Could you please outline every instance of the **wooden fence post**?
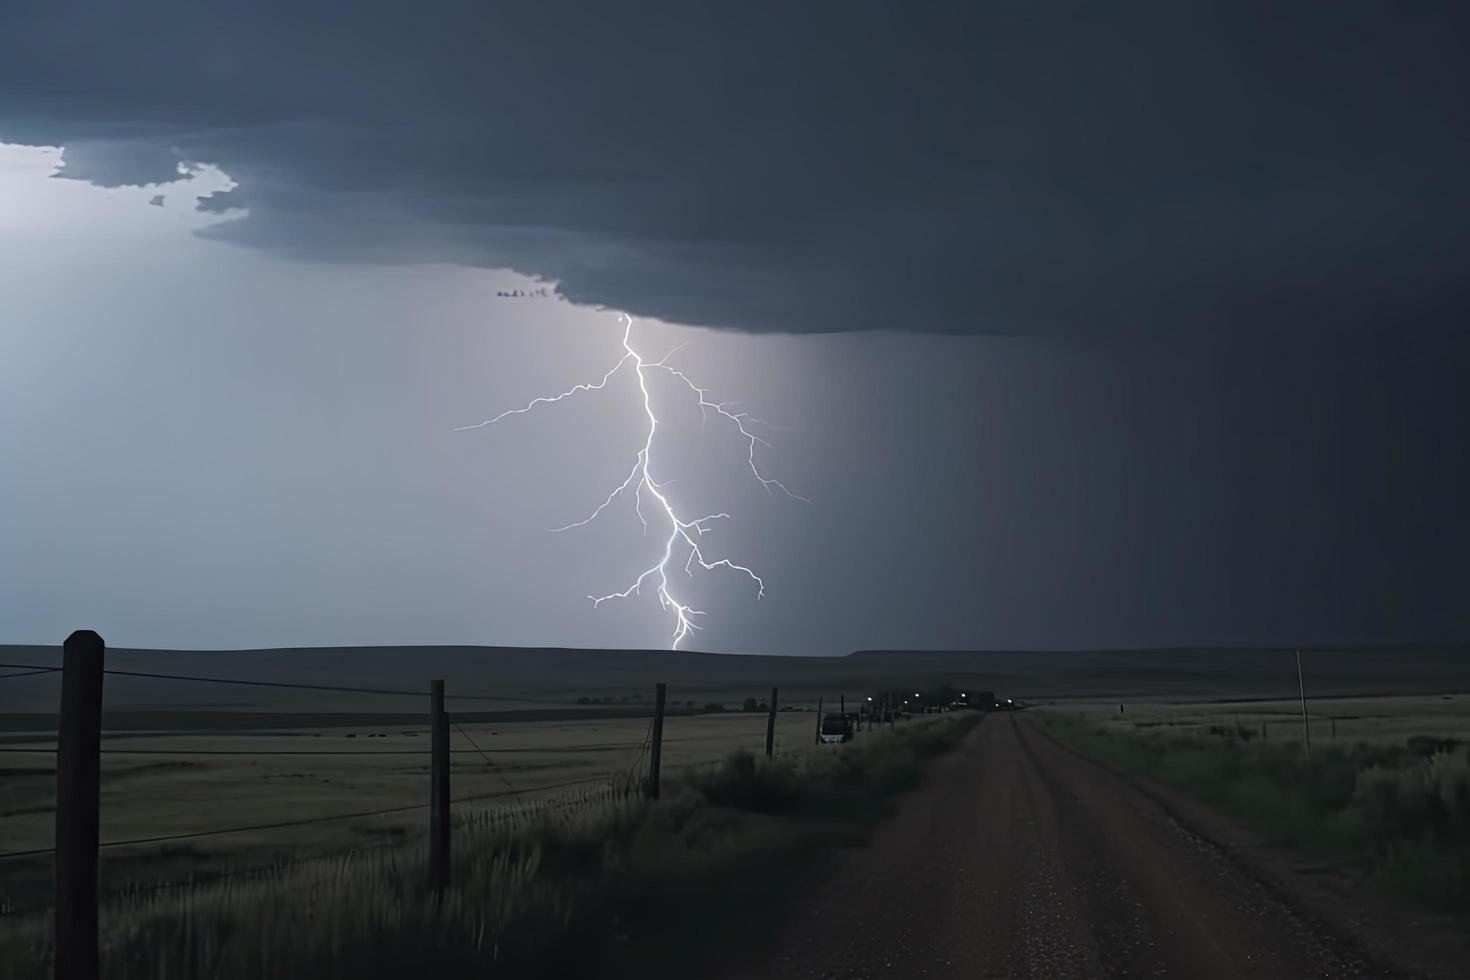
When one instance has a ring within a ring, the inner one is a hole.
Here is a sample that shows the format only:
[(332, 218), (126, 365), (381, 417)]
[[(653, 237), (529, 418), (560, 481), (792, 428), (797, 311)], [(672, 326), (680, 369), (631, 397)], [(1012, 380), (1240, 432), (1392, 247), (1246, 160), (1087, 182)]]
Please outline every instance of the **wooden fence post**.
[(101, 714), (105, 645), (101, 637), (92, 630), (74, 631), (64, 642), (56, 769), (55, 851), (55, 980), (98, 980), (98, 872)]
[(815, 734), (814, 738), (815, 744), (821, 744), (822, 717), (823, 709), (823, 700), (819, 697), (817, 708), (817, 717)]
[(650, 752), (650, 766), (648, 788), (648, 797), (655, 800), (659, 798), (660, 784), (661, 750), (667, 687), (665, 683), (657, 683), (656, 688), (655, 711), (653, 721)]
[(773, 687), (771, 692), (767, 725), (766, 740), (766, 756), (769, 758), (773, 757), (774, 745), (774, 738), (777, 708), (778, 688)]
[(431, 777), (430, 850), (431, 876), (436, 890), (443, 890), (449, 882), (450, 826), (450, 776), (449, 727), (444, 705), (444, 680), (431, 680)]

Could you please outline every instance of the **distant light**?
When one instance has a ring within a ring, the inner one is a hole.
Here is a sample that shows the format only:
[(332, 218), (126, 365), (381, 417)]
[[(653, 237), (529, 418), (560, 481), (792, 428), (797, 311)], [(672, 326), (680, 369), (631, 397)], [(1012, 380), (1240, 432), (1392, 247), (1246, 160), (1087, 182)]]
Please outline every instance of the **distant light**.
[(968, 696), (967, 693), (962, 693), (961, 696), (963, 698)]
[(873, 697), (869, 696), (865, 699), (870, 702), (873, 701)]
[(917, 692), (915, 692), (914, 697), (915, 698), (919, 698), (921, 695)]

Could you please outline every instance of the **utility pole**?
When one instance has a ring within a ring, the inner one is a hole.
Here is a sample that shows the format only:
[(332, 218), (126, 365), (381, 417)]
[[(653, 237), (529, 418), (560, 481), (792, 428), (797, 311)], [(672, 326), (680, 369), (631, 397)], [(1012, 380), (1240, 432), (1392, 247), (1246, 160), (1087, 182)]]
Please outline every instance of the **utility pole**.
[(823, 701), (819, 696), (816, 715), (817, 715), (815, 737), (815, 744), (820, 744), (821, 740)]
[(1304, 748), (1306, 753), (1310, 754), (1310, 732), (1301, 662), (1300, 649), (1296, 653), (1296, 661), (1299, 683), (1303, 726)]

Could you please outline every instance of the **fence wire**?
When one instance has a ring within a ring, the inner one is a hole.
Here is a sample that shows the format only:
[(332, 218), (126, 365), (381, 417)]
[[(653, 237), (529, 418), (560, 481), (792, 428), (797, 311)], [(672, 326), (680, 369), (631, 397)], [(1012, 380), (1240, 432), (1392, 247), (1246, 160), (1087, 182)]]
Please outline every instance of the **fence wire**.
[[(424, 802), (366, 811), (335, 814), (285, 821), (204, 830), (165, 835), (99, 842), (99, 848), (109, 848), (167, 843), (200, 838), (296, 827), (352, 819), (362, 819), (430, 808), (431, 803)], [(453, 798), (450, 804), (461, 804), (525, 794), (567, 788), (572, 786), (606, 782), (605, 774), (580, 779)], [(57, 849), (53, 846), (5, 852), (0, 852), (0, 860), (53, 854)]]
[[(444, 692), (448, 701), (613, 709), (621, 713), (649, 711), (649, 722), (641, 741), (602, 742), (539, 747), (515, 746), (485, 750), (455, 716), (448, 718), (471, 747), (449, 749), (451, 755), (476, 754), (482, 759), (504, 788), (451, 798), (450, 805), (459, 806), (513, 798), (523, 801), (510, 808), (472, 810), (459, 816), (461, 826), (513, 824), (537, 816), (584, 808), (597, 799), (626, 799), (640, 794), (646, 780), (654, 725), (652, 704), (613, 701), (576, 704), (571, 698), (547, 698)], [(597, 775), (534, 785), (516, 786), (492, 754), (566, 754), (621, 751), (637, 748), (627, 769), (616, 766)], [(431, 802), (422, 802), (314, 816), (104, 841), (97, 846), (102, 849), (154, 846), (199, 839), (265, 832), (408, 813), (430, 809)], [(379, 697), (428, 698), (430, 691), (368, 686), (307, 683), (107, 668), (104, 675), (156, 681), (280, 689)], [(281, 749), (131, 748), (101, 747), (100, 754), (112, 756), (323, 757), (359, 756), (372, 759), (389, 756), (433, 757), (431, 749)], [(263, 866), (214, 872), (197, 871), (184, 878), (143, 886), (132, 885), (111, 894), (113, 898), (275, 872), (294, 866), (402, 845), (401, 839), (274, 861)], [(0, 681), (62, 673), (61, 666), (29, 663), (0, 663)], [(0, 861), (54, 856), (56, 846), (0, 851)], [(537, 799), (534, 795), (597, 785), (603, 788), (601, 794), (585, 794), (569, 799)], [(56, 755), (57, 747), (0, 746), (0, 754)], [(0, 898), (0, 914), (9, 915), (48, 911), (49, 905), (22, 909)], [(114, 729), (102, 732), (108, 737), (143, 737), (156, 734)], [(686, 769), (710, 763), (664, 764), (664, 769)], [(207, 708), (202, 710), (229, 714), (230, 708)], [(188, 732), (202, 738), (222, 733)]]
[[(103, 671), (104, 675), (173, 681), (341, 693), (428, 698), (428, 692), (385, 688), (375, 688), (236, 678), (125, 670), (108, 668)], [(446, 699), (510, 703), (523, 703), (566, 707), (575, 706), (575, 702), (564, 699), (478, 694), (452, 694), (445, 692)], [(32, 674), (61, 672), (61, 667), (32, 664), (0, 663), (0, 669), (22, 670), (26, 673), (3, 676), (28, 676)]]

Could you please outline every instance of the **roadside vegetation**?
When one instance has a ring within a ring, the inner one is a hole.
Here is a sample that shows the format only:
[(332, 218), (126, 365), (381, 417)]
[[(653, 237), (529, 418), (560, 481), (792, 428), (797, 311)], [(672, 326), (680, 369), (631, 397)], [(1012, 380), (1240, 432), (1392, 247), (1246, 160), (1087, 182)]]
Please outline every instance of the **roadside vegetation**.
[(1254, 727), (1220, 724), (1187, 736), (1127, 727), (1061, 710), (1037, 713), (1049, 731), (1061, 741), (1115, 770), (1157, 781), (1212, 806), (1267, 839), (1305, 852), (1355, 864), (1384, 892), (1420, 909), (1470, 914), (1470, 745), (1453, 737), (1417, 735), (1392, 743), (1382, 741), (1314, 745), (1309, 755), (1298, 740), (1262, 740)]
[[(581, 977), (685, 975), (705, 958), (728, 953), (726, 916), (740, 916), (745, 953), (760, 923), (774, 921), (833, 847), (860, 842), (900, 792), (917, 783), (925, 761), (952, 745), (979, 717), (969, 712), (868, 733), (855, 742), (766, 760), (741, 751), (718, 763), (665, 778), (663, 798), (655, 803), (616, 790), (571, 806), (546, 803), (511, 814), (467, 815), (454, 832), (451, 883), (441, 895), (432, 890), (421, 847), (402, 847), (301, 864), (264, 877), (232, 880), (144, 896), (103, 910), (103, 975), (115, 980), (292, 977), (369, 979), (411, 976)], [(48, 923), (0, 925), (0, 977), (29, 980), (51, 976)]]

